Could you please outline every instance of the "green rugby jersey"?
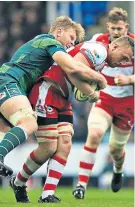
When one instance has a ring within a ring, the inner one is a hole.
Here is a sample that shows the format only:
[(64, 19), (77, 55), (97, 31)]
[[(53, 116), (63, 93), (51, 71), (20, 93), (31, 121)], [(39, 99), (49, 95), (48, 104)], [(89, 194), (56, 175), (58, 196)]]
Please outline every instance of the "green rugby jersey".
[(33, 39), (22, 45), (15, 53), (9, 62), (3, 64), (0, 68), (0, 83), (1, 87), (10, 82), (18, 82), (21, 88), (27, 93), (30, 91), (33, 85), (39, 76), (41, 76), (54, 62), (53, 58), (52, 60), (52, 56), (55, 52), (59, 51), (63, 51), (66, 52), (66, 51), (62, 45), (62, 44), (55, 40), (54, 36), (49, 34), (42, 34), (37, 36)]

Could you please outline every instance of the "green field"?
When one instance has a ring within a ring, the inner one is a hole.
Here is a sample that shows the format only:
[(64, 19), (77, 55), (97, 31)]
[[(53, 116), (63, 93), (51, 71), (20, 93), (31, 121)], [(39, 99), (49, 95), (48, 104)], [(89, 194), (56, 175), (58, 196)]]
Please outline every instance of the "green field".
[(112, 193), (111, 190), (107, 190), (91, 189), (89, 188), (86, 195), (84, 200), (77, 200), (73, 197), (71, 193), (72, 189), (70, 188), (64, 188), (58, 187), (56, 194), (56, 196), (57, 196), (62, 199), (61, 203), (49, 204), (43, 203), (45, 204), (38, 204), (37, 201), (40, 195), (41, 191), (42, 190), (30, 190), (28, 193), (31, 200), (31, 204), (24, 204), (16, 203), (15, 200), (12, 190), (8, 189), (1, 189), (0, 192), (0, 207), (23, 207), (21, 206), (30, 207), (37, 207), (45, 205), (47, 205), (47, 207), (52, 207), (56, 206), (63, 207), (109, 207), (133, 207), (134, 205), (134, 193), (133, 189), (126, 190), (124, 189), (122, 190), (118, 193)]

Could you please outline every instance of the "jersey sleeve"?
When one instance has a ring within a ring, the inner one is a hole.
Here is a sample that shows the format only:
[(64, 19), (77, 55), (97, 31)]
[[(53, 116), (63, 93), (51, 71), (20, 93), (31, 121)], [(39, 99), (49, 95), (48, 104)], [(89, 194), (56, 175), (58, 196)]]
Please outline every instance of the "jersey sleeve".
[(90, 50), (83, 48), (79, 51), (82, 55), (83, 53), (83, 55), (87, 60), (89, 64), (90, 68), (92, 68), (93, 70), (95, 63), (95, 61), (93, 56)]
[(66, 51), (61, 43), (54, 39), (49, 38), (45, 40), (45, 44), (47, 46), (45, 48), (47, 52), (48, 52), (51, 57), (55, 52), (60, 51), (66, 52)]
[(66, 53), (67, 53), (63, 46), (57, 45), (50, 45), (52, 46), (48, 46), (46, 49), (50, 56), (53, 56), (54, 53), (58, 51), (62, 51)]
[(45, 36), (40, 35), (38, 39), (38, 35), (36, 38), (35, 37), (32, 43), (32, 46), (35, 48), (43, 49), (45, 52), (46, 54), (46, 52), (49, 53), (50, 56), (52, 56), (55, 52), (60, 51), (66, 52), (66, 51), (61, 43), (54, 39), (48, 37), (48, 38), (43, 37)]
[(96, 70), (97, 71), (101, 70), (102, 69), (104, 64), (107, 57), (107, 51), (103, 44), (102, 43), (87, 41), (89, 42), (85, 42), (80, 49), (80, 51), (85, 57), (88, 61), (91, 68)]
[(100, 33), (93, 35), (93, 37), (89, 40), (92, 42), (94, 42), (98, 40), (96, 39), (104, 33)]

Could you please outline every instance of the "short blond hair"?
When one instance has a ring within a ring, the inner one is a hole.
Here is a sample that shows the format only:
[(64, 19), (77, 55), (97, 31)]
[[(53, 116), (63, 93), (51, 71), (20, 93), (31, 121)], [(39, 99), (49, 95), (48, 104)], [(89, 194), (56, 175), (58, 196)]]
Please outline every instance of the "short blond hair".
[(120, 21), (120, 20), (125, 22), (126, 24), (128, 16), (128, 15), (127, 11), (122, 9), (122, 8), (115, 7), (111, 10), (110, 11), (108, 15), (108, 18), (109, 22), (115, 23), (116, 22)]
[(61, 27), (65, 29), (65, 30), (69, 28), (71, 28), (75, 29), (78, 42), (79, 41), (85, 40), (84, 39), (85, 35), (85, 31), (83, 27), (82, 28), (81, 24), (77, 23), (67, 16), (60, 16), (58, 17), (57, 17), (54, 23), (51, 24), (53, 25), (51, 25), (49, 33), (51, 33), (55, 31), (57, 29)]
[(133, 55), (134, 53), (134, 39), (130, 37), (127, 35), (125, 36), (120, 37), (113, 41), (113, 43), (121, 42), (121, 44), (125, 47), (131, 47), (132, 49)]

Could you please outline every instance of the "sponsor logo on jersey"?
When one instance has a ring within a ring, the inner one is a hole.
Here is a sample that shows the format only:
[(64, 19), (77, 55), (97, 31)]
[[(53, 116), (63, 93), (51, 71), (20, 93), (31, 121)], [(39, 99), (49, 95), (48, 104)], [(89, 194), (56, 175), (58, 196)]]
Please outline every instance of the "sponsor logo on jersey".
[(1, 100), (6, 97), (6, 93), (5, 92), (1, 92), (0, 95), (0, 100)]
[(55, 112), (53, 108), (49, 106), (45, 106), (46, 108), (47, 113), (50, 114), (55, 114)]
[(91, 52), (91, 51), (87, 49), (86, 48), (85, 53), (90, 60), (93, 64), (94, 66), (96, 63), (96, 61), (94, 56)]
[(42, 117), (46, 116), (46, 111), (44, 107), (44, 105), (42, 105), (41, 99), (39, 99), (35, 108), (35, 110), (37, 113), (37, 115)]
[(17, 95), (22, 95), (21, 91), (17, 88), (11, 88), (7, 89), (8, 92), (11, 98), (12, 97), (13, 97)]

